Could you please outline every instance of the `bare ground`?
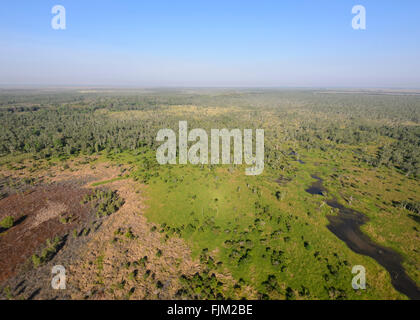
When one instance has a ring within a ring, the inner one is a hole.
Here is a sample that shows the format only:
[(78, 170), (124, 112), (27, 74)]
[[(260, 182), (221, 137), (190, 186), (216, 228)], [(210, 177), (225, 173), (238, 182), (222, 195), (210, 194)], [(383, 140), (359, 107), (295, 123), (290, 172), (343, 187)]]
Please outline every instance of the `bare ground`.
[[(11, 195), (0, 201), (0, 216), (11, 215), (17, 218), (26, 216), (24, 220), (1, 236), (3, 256), (0, 257), (2, 279), (0, 297), (7, 298), (40, 299), (113, 299), (117, 298), (132, 299), (173, 299), (180, 285), (178, 280), (181, 274), (191, 275), (200, 270), (200, 264), (191, 259), (190, 250), (183, 240), (175, 237), (165, 241), (161, 234), (150, 230), (154, 225), (147, 222), (143, 215), (144, 209), (142, 193), (145, 187), (129, 179), (108, 183), (103, 186), (115, 190), (125, 201), (124, 205), (111, 216), (98, 221), (88, 207), (84, 208), (79, 202), (83, 195), (93, 188), (92, 184), (121, 176), (128, 169), (122, 166), (101, 163), (93, 165), (87, 164), (65, 169), (55, 167), (37, 171), (29, 176), (44, 182), (45, 187), (35, 187), (28, 193)], [(45, 240), (58, 234), (67, 236), (63, 247), (50, 262), (34, 270), (29, 260), (30, 256), (40, 248)], [(58, 264), (66, 267), (67, 283), (67, 290), (52, 290), (51, 285), (51, 267)], [(59, 218), (63, 215), (81, 217), (68, 224), (60, 223)], [(96, 223), (88, 235), (80, 236), (80, 230)], [(22, 176), (21, 172), (7, 173), (15, 178)], [(76, 229), (79, 237), (73, 237), (70, 231)], [(130, 230), (130, 237), (124, 235)]]

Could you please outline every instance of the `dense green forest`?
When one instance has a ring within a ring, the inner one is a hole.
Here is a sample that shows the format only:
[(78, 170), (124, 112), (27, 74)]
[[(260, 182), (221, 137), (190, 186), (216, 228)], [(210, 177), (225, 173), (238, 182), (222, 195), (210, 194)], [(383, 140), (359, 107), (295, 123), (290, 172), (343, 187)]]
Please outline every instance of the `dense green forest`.
[[(188, 120), (193, 127), (210, 128), (221, 128), (266, 127), (266, 163), (274, 168), (280, 164), (275, 162), (278, 154), (287, 151), (276, 148), (279, 141), (294, 141), (306, 149), (320, 149), (335, 148), (341, 144), (357, 146), (373, 144), (378, 148), (374, 154), (367, 154), (361, 149), (355, 151), (355, 156), (372, 166), (392, 166), (410, 176), (420, 177), (420, 95), (388, 95), (371, 92), (355, 93), (342, 93), (314, 91), (248, 90), (204, 90), (196, 92), (192, 90), (175, 91), (165, 90), (137, 92), (109, 92), (83, 93), (79, 92), (41, 93), (25, 91), (18, 95), (14, 92), (3, 92), (0, 96), (0, 121), (1, 127), (0, 154), (31, 153), (38, 157), (44, 158), (77, 154), (90, 154), (103, 150), (119, 152), (144, 146), (156, 148), (156, 132), (163, 127), (176, 128), (178, 120)], [(236, 106), (232, 112), (210, 114), (202, 119), (189, 112), (166, 113), (171, 106), (196, 106), (203, 109)], [(141, 111), (142, 118), (133, 117), (124, 111)]]

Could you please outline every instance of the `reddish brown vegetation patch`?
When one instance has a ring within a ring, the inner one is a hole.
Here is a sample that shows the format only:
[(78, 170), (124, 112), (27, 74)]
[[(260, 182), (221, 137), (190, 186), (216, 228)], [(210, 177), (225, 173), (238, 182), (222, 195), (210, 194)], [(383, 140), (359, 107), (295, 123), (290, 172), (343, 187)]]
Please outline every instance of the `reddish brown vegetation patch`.
[[(89, 190), (66, 185), (51, 185), (49, 186), (38, 187), (21, 194), (15, 194), (0, 200), (0, 220), (7, 216), (12, 216), (15, 221), (14, 226), (6, 231), (2, 230), (0, 234), (0, 283), (13, 276), (17, 273), (19, 266), (29, 258), (36, 250), (40, 246), (45, 243), (47, 239), (58, 235), (62, 236), (81, 222), (85, 220), (91, 208), (88, 206), (79, 204), (83, 195), (89, 192)], [(60, 218), (68, 218), (68, 223), (60, 222)]]

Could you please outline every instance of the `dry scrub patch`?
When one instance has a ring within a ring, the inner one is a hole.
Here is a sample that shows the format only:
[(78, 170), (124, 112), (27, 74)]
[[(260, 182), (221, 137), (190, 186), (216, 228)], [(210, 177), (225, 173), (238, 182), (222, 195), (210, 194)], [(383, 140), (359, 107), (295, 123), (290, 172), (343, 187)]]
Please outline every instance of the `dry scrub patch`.
[[(79, 203), (87, 190), (66, 185), (53, 185), (49, 186), (38, 187), (24, 193), (12, 195), (0, 200), (0, 220), (7, 216), (13, 216), (16, 224), (8, 230), (0, 233), (0, 283), (5, 280), (15, 275), (19, 270), (19, 266), (28, 259), (40, 245), (44, 244), (46, 240), (57, 235), (63, 235), (83, 221), (85, 220), (90, 210), (89, 206), (84, 206)], [(64, 213), (68, 216), (72, 216), (72, 223), (64, 224), (59, 221), (59, 216)]]
[(128, 171), (128, 167), (121, 165), (112, 165), (108, 163), (100, 162), (99, 163), (70, 166), (71, 170), (67, 170), (61, 171), (58, 169), (54, 168), (50, 170), (51, 176), (49, 180), (53, 182), (74, 181), (79, 183), (85, 187), (90, 187), (92, 183), (99, 182), (119, 177)]
[[(118, 195), (125, 199), (125, 204), (105, 222), (99, 232), (95, 234), (93, 238), (84, 250), (84, 254), (77, 264), (71, 266), (69, 274), (69, 281), (76, 290), (73, 297), (78, 299), (82, 298), (101, 299), (128, 298), (139, 299), (156, 298), (165, 299), (174, 298), (176, 292), (179, 288), (178, 277), (183, 274), (191, 275), (200, 270), (200, 266), (191, 259), (190, 250), (180, 238), (171, 238), (165, 242), (159, 233), (151, 231), (153, 224), (147, 222), (142, 214), (144, 206), (135, 190), (139, 190), (139, 186), (131, 180), (113, 182), (106, 185), (111, 189), (118, 190)], [(125, 236), (130, 230), (132, 237)], [(146, 262), (140, 262), (145, 260), (144, 257), (148, 257)]]
[[(183, 239), (176, 237), (165, 238), (161, 233), (151, 230), (155, 225), (147, 221), (143, 214), (145, 209), (142, 194), (146, 187), (130, 179), (119, 180), (102, 184), (98, 187), (117, 191), (119, 197), (124, 198), (124, 203), (118, 211), (101, 220), (100, 226), (86, 236), (74, 239), (72, 231), (78, 230), (95, 220), (93, 208), (88, 204), (83, 204), (82, 197), (94, 190), (93, 184), (114, 179), (126, 174), (131, 170), (128, 166), (99, 162), (83, 164), (73, 161), (65, 170), (62, 165), (32, 172), (31, 176), (48, 185), (37, 186), (27, 193), (8, 196), (0, 202), (0, 218), (10, 212), (17, 219), (24, 215), (25, 219), (20, 223), (1, 235), (0, 268), (0, 279), (10, 279), (7, 284), (17, 296), (34, 299), (177, 299), (176, 292), (183, 287), (179, 280), (181, 275), (189, 277), (198, 272), (204, 272), (204, 268), (197, 260), (192, 260), (190, 249)], [(56, 236), (68, 234), (69, 241), (49, 264), (36, 270), (27, 270), (17, 274), (19, 265), (28, 260), (33, 253), (49, 238)], [(50, 289), (51, 265), (60, 264), (65, 265), (67, 278), (67, 290), (59, 291)], [(216, 275), (226, 284), (235, 283), (230, 273)], [(64, 224), (59, 221), (62, 216), (74, 216), (70, 223)], [(18, 283), (25, 283), (28, 289), (22, 293)]]
[(39, 212), (35, 215), (34, 220), (32, 224), (29, 228), (29, 229), (33, 229), (37, 227), (41, 224), (47, 221), (56, 218), (61, 216), (59, 215), (66, 213), (67, 210), (68, 212), (68, 207), (63, 203), (59, 202), (55, 202), (48, 200), (47, 199), (46, 207), (43, 208), (39, 210)]

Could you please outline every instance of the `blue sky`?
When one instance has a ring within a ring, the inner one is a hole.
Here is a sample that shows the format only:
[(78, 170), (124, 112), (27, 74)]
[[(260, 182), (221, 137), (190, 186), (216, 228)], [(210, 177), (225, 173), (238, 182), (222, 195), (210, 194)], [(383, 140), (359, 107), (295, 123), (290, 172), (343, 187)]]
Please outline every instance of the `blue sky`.
[[(393, 1), (389, 0), (306, 0), (248, 1), (244, 0), (172, 1), (151, 0), (147, 1), (71, 0), (39, 1), (1, 0), (0, 8), (0, 85), (43, 85), (56, 86), (75, 85), (98, 86), (267, 86), (290, 87), (399, 87), (420, 88), (420, 0)], [(364, 5), (367, 13), (367, 30), (352, 30), (352, 7), (358, 4)], [(51, 7), (62, 4), (66, 9), (66, 30), (51, 29)]]

